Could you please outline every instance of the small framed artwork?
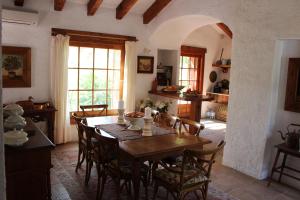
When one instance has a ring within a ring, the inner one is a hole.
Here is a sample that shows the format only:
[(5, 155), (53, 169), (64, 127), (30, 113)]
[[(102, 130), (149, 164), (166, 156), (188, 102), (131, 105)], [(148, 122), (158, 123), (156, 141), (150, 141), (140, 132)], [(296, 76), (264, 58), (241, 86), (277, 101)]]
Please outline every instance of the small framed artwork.
[(285, 108), (285, 110), (295, 112), (300, 113), (300, 58), (289, 58), (288, 73), (286, 89)]
[(31, 87), (31, 48), (25, 47), (21, 47), (3, 46), (2, 49), (2, 72), (3, 88), (12, 88), (27, 87)]
[(138, 56), (137, 63), (137, 73), (148, 73), (152, 74), (153, 73), (154, 63), (154, 57), (150, 56)]

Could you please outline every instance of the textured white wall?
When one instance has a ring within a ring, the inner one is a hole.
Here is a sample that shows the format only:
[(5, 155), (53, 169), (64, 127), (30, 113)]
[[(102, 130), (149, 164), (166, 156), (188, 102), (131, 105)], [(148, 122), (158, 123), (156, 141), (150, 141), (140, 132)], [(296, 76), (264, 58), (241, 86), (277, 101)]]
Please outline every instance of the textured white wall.
[[(275, 76), (278, 78), (275, 90), (276, 91), (274, 107), (274, 122), (271, 127), (272, 129), (271, 133), (268, 139), (268, 144), (273, 146), (279, 143), (283, 142), (281, 138), (277, 132), (279, 130), (286, 132), (286, 128), (288, 124), (293, 123), (300, 124), (300, 113), (290, 112), (284, 110), (285, 99), (287, 78), (288, 68), (288, 59), (293, 57), (300, 58), (300, 40), (291, 39), (289, 40), (279, 40), (277, 43), (276, 64), (276, 71)], [(295, 169), (299, 168), (300, 164), (299, 159), (290, 156), (287, 160), (287, 164)], [(296, 188), (300, 188), (300, 182), (295, 180), (287, 177), (283, 177), (282, 181), (291, 185)], [(272, 154), (271, 158), (269, 161), (270, 164), (274, 161), (276, 152), (275, 147), (266, 152), (266, 154)], [(265, 167), (271, 169), (271, 165), (266, 165)], [(278, 177), (276, 173), (274, 178)], [(298, 174), (293, 174), (296, 176)], [(281, 160), (278, 161), (281, 162)]]
[[(268, 174), (268, 169), (264, 166), (270, 166), (268, 152), (273, 147), (267, 143), (272, 124), (274, 119), (272, 109), (274, 90), (273, 86), (274, 82), (275, 56), (276, 39), (283, 38), (295, 38), (300, 37), (300, 26), (290, 26), (290, 24), (300, 24), (300, 16), (298, 10), (300, 2), (296, 0), (289, 0), (285, 1), (277, 0), (255, 0), (251, 1), (243, 0), (234, 0), (230, 1), (222, 0), (209, 1), (201, 0), (191, 0), (187, 3), (183, 0), (177, 0), (168, 7), (168, 12), (164, 12), (150, 24), (150, 28), (153, 33), (152, 37), (153, 41), (159, 41), (160, 34), (165, 35), (163, 44), (177, 44), (172, 37), (167, 37), (167, 33), (166, 29), (169, 28), (169, 32), (174, 33), (181, 39), (186, 32), (194, 29), (205, 24), (200, 19), (198, 24), (192, 20), (196, 16), (210, 16), (218, 21), (222, 21), (230, 27), (234, 32), (232, 55), (231, 86), (229, 108), (229, 117), (226, 138), (227, 143), (224, 153), (224, 164), (257, 178), (265, 178)], [(176, 18), (180, 24), (173, 29), (166, 25), (172, 23), (176, 25)], [(184, 30), (180, 28), (185, 17), (188, 21), (189, 25), (185, 23)]]

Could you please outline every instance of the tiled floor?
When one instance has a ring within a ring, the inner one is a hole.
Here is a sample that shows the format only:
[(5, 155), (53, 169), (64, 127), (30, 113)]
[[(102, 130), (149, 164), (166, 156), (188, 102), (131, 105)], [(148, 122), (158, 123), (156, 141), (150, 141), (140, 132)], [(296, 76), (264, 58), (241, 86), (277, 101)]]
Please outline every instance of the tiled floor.
[[(218, 189), (230, 194), (234, 197), (241, 200), (300, 200), (300, 189), (294, 189), (288, 186), (283, 185), (274, 183), (269, 187), (267, 187), (267, 181), (260, 181), (227, 167), (226, 167), (221, 164), (222, 156), (220, 155), (217, 160), (212, 172), (212, 182)], [(221, 122), (211, 121), (204, 121), (206, 124), (206, 131), (202, 133), (205, 137), (209, 138), (215, 142), (213, 143), (217, 143), (224, 138), (226, 128), (226, 124)], [(52, 182), (53, 200), (70, 200), (69, 194), (58, 178), (54, 176), (51, 181)], [(67, 149), (76, 149), (77, 145), (74, 143), (58, 146), (57, 146), (53, 153), (57, 154), (66, 150)]]

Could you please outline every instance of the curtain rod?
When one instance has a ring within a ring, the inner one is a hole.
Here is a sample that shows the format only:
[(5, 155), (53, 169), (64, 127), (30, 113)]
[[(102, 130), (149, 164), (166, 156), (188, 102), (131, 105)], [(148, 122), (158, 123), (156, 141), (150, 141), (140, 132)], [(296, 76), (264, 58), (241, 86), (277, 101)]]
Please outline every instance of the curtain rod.
[(132, 36), (128, 36), (113, 34), (101, 33), (93, 32), (81, 31), (64, 29), (56, 28), (52, 28), (52, 35), (54, 36), (58, 34), (73, 36), (91, 37), (107, 39), (111, 39), (127, 41), (133, 41), (137, 42), (138, 41), (136, 37)]

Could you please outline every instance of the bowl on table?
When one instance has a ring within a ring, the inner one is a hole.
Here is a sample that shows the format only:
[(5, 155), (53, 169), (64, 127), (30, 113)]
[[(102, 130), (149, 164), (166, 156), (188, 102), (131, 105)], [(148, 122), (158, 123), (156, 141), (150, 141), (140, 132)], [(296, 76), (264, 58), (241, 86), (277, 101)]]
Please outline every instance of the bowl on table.
[(125, 120), (128, 121), (129, 121), (130, 125), (127, 129), (129, 130), (133, 130), (138, 131), (136, 130), (141, 130), (141, 127), (139, 125), (140, 120), (144, 117), (144, 113), (140, 112), (132, 112), (125, 114)]

